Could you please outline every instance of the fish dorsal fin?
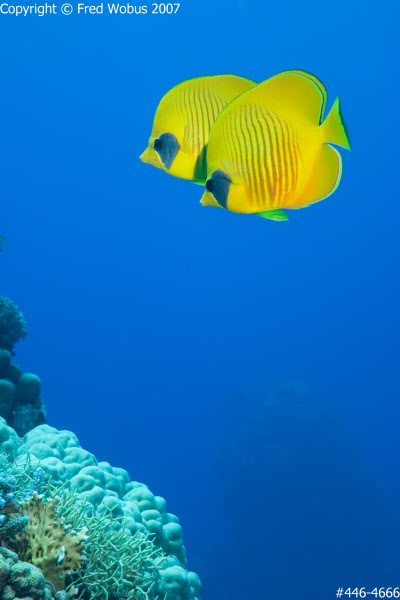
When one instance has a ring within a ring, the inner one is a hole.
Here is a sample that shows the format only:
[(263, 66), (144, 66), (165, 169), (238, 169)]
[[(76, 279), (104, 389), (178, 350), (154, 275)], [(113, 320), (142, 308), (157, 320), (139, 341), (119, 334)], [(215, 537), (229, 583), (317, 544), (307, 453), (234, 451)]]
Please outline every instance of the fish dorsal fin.
[(321, 125), (326, 104), (327, 95), (324, 85), (314, 76), (302, 71), (285, 71), (261, 83), (256, 87), (243, 94), (230, 104), (228, 108), (239, 104), (262, 103), (267, 109), (281, 114), (292, 121), (297, 121), (298, 117), (315, 126)]
[(287, 74), (294, 74), (300, 77), (310, 81), (315, 87), (318, 91), (321, 98), (321, 107), (320, 113), (319, 120), (318, 124), (321, 124), (323, 120), (327, 102), (327, 92), (325, 87), (323, 83), (315, 76), (311, 74), (304, 71), (296, 70), (293, 70), (281, 73), (280, 76)]
[(256, 214), (258, 215), (258, 216), (272, 220), (277, 221), (284, 221), (288, 220), (288, 216), (286, 214), (283, 210), (277, 209), (278, 210), (274, 210), (264, 211)]

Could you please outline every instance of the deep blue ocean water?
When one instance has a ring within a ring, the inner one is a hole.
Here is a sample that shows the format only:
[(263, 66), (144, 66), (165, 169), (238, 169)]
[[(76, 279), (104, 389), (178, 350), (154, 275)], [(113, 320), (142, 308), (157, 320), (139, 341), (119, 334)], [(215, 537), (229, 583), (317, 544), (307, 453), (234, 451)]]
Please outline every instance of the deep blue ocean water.
[[(0, 232), (8, 241), (0, 259), (1, 293), (12, 298), (24, 312), (30, 335), (16, 347), (16, 360), (24, 370), (40, 375), (49, 424), (76, 432), (83, 447), (119, 467), (167, 499), (168, 509), (181, 517), (189, 567), (201, 576), (204, 600), (238, 599), (331, 600), (339, 587), (400, 586), (399, 517), (399, 382), (398, 111), (397, 42), (400, 12), (395, 2), (292, 2), (183, 0), (177, 15), (55, 15), (19, 17), (0, 14)], [(146, 146), (156, 106), (167, 90), (187, 77), (231, 72), (259, 81), (291, 67), (317, 74), (327, 87), (330, 106), (338, 93), (354, 150), (342, 153), (344, 164), (342, 183), (332, 197), (310, 208), (291, 212), (287, 224), (200, 207), (201, 187), (170, 177), (137, 159)]]

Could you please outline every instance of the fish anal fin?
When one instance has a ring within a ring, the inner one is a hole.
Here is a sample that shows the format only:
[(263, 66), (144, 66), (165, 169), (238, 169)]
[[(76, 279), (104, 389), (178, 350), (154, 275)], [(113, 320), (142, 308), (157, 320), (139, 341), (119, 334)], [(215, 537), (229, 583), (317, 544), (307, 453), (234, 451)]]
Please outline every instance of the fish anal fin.
[(342, 159), (340, 153), (333, 147), (328, 144), (323, 144), (320, 148), (315, 161), (307, 184), (299, 197), (295, 199), (292, 205), (288, 204), (287, 208), (300, 208), (305, 207), (320, 201), (331, 195), (337, 188), (340, 182), (342, 171)]
[(261, 212), (256, 214), (261, 217), (276, 221), (284, 221), (288, 220), (288, 217), (284, 211), (282, 210), (276, 209), (278, 210), (270, 210)]

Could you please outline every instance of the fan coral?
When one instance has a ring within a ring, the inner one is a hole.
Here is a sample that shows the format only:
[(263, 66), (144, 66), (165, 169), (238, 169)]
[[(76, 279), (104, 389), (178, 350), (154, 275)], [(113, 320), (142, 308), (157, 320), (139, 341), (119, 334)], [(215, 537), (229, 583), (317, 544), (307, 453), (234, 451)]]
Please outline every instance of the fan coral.
[(21, 339), (24, 339), (27, 335), (26, 323), (21, 312), (13, 301), (6, 297), (0, 296), (0, 348), (8, 350), (12, 352), (15, 344)]
[(87, 529), (84, 525), (78, 533), (65, 524), (65, 517), (60, 515), (57, 509), (60, 499), (59, 495), (47, 500), (35, 491), (31, 498), (21, 503), (19, 514), (29, 519), (22, 533), (9, 541), (8, 545), (17, 552), (20, 559), (31, 563), (40, 569), (47, 581), (51, 582), (55, 590), (59, 591), (65, 589), (65, 578), (68, 573), (79, 568), (84, 558), (83, 550), (87, 537)]

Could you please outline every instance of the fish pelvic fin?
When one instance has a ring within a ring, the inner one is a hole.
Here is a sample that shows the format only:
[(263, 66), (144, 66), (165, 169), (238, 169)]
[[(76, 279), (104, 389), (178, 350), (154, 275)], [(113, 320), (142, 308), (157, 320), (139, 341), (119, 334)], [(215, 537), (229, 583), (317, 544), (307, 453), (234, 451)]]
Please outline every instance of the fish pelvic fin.
[(325, 120), (320, 127), (323, 140), (325, 143), (329, 143), (340, 146), (348, 150), (351, 150), (349, 135), (341, 113), (340, 106), (339, 97), (337, 97), (330, 111)]
[(276, 210), (269, 210), (258, 213), (257, 214), (258, 216), (272, 220), (277, 221), (284, 221), (288, 220), (288, 216), (287, 215), (283, 210), (278, 209)]

